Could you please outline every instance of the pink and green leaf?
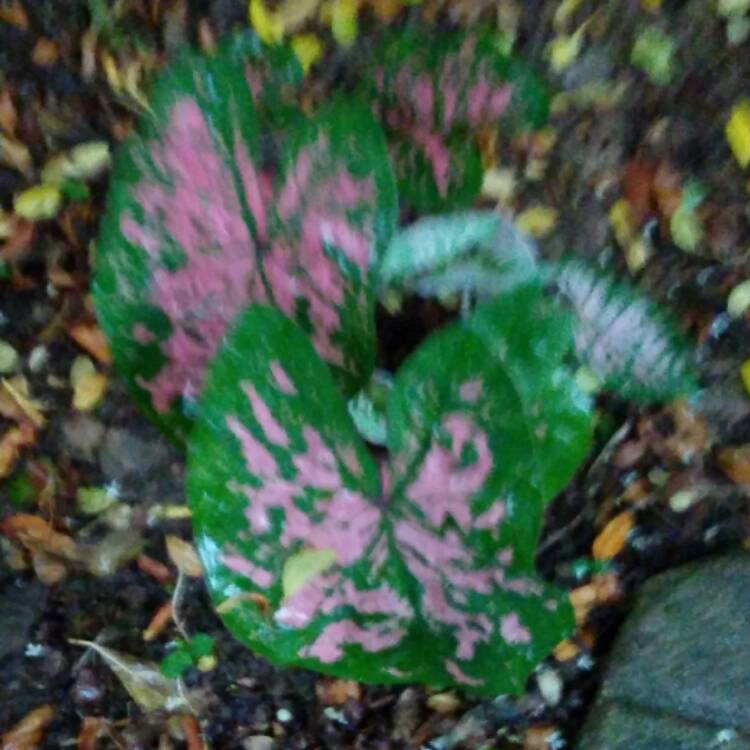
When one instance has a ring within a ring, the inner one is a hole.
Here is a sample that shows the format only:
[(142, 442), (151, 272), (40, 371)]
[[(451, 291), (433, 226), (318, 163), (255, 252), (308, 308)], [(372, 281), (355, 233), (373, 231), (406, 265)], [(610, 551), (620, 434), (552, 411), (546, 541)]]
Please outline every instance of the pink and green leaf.
[(358, 436), (330, 374), (301, 330), (275, 310), (256, 306), (245, 312), (210, 370), (198, 421), (190, 440), (188, 495), (210, 592), (229, 629), (246, 644), (276, 662), (313, 668), (333, 675), (373, 682), (417, 681), (436, 686), (452, 684), (485, 695), (521, 690), (530, 670), (569, 630), (572, 618), (564, 596), (535, 577), (532, 562), (541, 505), (539, 493), (528, 479), (531, 438), (524, 429), (519, 399), (479, 336), (457, 327), (432, 337), (398, 376), (391, 399), (390, 465), (378, 466)]
[[(150, 114), (141, 121), (138, 132), (118, 154), (97, 253), (94, 299), (101, 324), (110, 340), (118, 366), (141, 404), (161, 426), (180, 441), (187, 432), (206, 368), (232, 321), (248, 303), (274, 303), (307, 327), (321, 355), (334, 366), (344, 390), (352, 391), (369, 376), (373, 357), (373, 305), (369, 282), (370, 254), (385, 243), (395, 221), (396, 199), (383, 137), (371, 113), (356, 101), (338, 103), (309, 119), (283, 102), (292, 71), (266, 70), (245, 43), (230, 42), (211, 58), (190, 54), (168, 67), (153, 91)], [(270, 76), (279, 100), (273, 106), (264, 76)], [(282, 135), (264, 130), (264, 125), (282, 125)]]

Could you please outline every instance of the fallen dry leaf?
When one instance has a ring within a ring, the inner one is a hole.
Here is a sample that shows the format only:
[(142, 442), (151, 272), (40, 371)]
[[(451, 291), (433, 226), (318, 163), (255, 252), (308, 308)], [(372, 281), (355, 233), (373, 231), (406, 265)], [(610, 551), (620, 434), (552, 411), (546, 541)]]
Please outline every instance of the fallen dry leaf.
[(166, 535), (165, 540), (168, 554), (171, 560), (180, 572), (189, 577), (198, 578), (203, 577), (203, 571), (201, 562), (193, 546), (188, 542), (174, 535)]
[(619, 514), (610, 520), (593, 542), (592, 551), (594, 559), (599, 560), (607, 560), (616, 556), (624, 547), (626, 543), (628, 535), (634, 526), (634, 520), (632, 514), (626, 511)]
[(323, 705), (336, 706), (342, 706), (349, 700), (359, 701), (361, 697), (361, 685), (355, 681), (340, 679), (321, 679), (316, 685), (316, 692), (319, 700)]
[(553, 653), (557, 661), (560, 662), (568, 661), (576, 657), (580, 653), (580, 649), (571, 639), (567, 639), (560, 642), (554, 649)]
[(7, 536), (16, 540), (31, 552), (41, 552), (71, 561), (77, 561), (80, 557), (78, 546), (73, 538), (65, 534), (55, 531), (49, 523), (40, 517), (29, 514), (19, 513), (7, 517), (0, 525), (0, 531)]
[(9, 476), (20, 454), (21, 449), (34, 443), (36, 438), (36, 431), (34, 427), (26, 422), (16, 427), (11, 427), (0, 439), (0, 479)]
[(92, 641), (69, 639), (70, 643), (92, 649), (98, 653), (115, 674), (129, 694), (142, 710), (147, 713), (159, 710), (171, 711), (184, 706), (185, 701), (180, 693), (177, 681), (166, 678), (161, 673), (158, 665), (100, 645)]
[(737, 484), (750, 485), (750, 444), (744, 444), (746, 445), (726, 447), (720, 450), (717, 456), (718, 462), (721, 468), (729, 478)]
[(54, 709), (50, 704), (46, 704), (33, 710), (12, 728), (3, 734), (0, 743), (0, 750), (33, 750), (39, 746), (43, 739), (46, 726), (51, 722), (54, 716)]
[(591, 610), (597, 602), (597, 594), (595, 586), (591, 583), (589, 583), (572, 590), (569, 594), (569, 599), (574, 611), (576, 625), (580, 625), (585, 622)]
[(142, 636), (144, 641), (152, 641), (161, 633), (172, 618), (172, 602), (167, 602), (157, 609), (156, 613), (154, 614), (147, 627), (143, 632)]
[(454, 714), (461, 706), (461, 701), (454, 691), (446, 691), (429, 696), (427, 700), (427, 707), (438, 713), (445, 714)]
[(183, 714), (180, 719), (180, 723), (184, 734), (187, 747), (187, 750), (205, 750), (205, 745), (201, 733), (199, 725), (195, 717), (189, 714)]
[(557, 730), (553, 727), (547, 726), (545, 727), (534, 727), (527, 729), (524, 735), (524, 742), (523, 746), (524, 750), (550, 750), (550, 741)]
[(76, 750), (96, 750), (96, 744), (97, 740), (106, 728), (106, 723), (102, 718), (90, 716), (84, 717), (77, 740)]
[(104, 335), (100, 328), (94, 324), (78, 324), (71, 327), (68, 332), (70, 336), (79, 346), (90, 354), (98, 361), (103, 364), (110, 364), (112, 360), (110, 351)]
[(28, 384), (26, 380), (21, 374), (12, 378), (7, 378), (0, 379), (0, 415), (20, 423), (29, 422), (37, 428), (44, 427), (46, 420), (42, 412), (44, 407), (40, 402), (30, 398)]
[(140, 554), (137, 559), (137, 566), (140, 570), (153, 578), (158, 582), (162, 584), (169, 583), (172, 579), (172, 574), (167, 566), (145, 554)]
[(10, 0), (10, 2), (6, 2), (0, 5), (0, 22), (6, 23), (24, 31), (29, 29), (29, 22), (27, 14), (20, 0)]

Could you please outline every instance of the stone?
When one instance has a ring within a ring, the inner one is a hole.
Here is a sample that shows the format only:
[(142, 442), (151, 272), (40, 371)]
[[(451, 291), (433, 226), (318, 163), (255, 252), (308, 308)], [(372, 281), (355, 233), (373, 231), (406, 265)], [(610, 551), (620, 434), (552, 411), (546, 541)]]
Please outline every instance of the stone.
[(619, 633), (608, 662), (601, 689), (581, 737), (579, 750), (658, 748), (662, 750), (702, 750), (712, 747), (750, 749), (750, 704), (746, 697), (750, 692), (750, 595), (750, 553), (742, 551), (702, 560), (654, 577), (643, 586), (631, 614)]

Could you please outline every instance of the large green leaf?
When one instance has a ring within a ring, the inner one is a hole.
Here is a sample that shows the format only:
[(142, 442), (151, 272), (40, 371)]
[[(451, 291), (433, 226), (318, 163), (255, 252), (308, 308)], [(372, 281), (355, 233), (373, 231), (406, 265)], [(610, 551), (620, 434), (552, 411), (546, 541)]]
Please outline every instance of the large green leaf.
[(534, 577), (532, 562), (543, 500), (533, 481), (533, 434), (525, 425), (522, 404), (503, 367), (478, 335), (458, 325), (434, 335), (398, 374), (389, 402), (389, 465), (378, 465), (360, 440), (330, 374), (298, 327), (274, 310), (256, 306), (245, 312), (211, 367), (197, 423), (190, 440), (188, 493), (196, 537), (211, 594), (228, 627), (243, 642), (276, 662), (313, 668), (334, 675), (373, 682), (417, 681), (436, 686), (454, 684), (483, 695), (522, 690), (531, 669), (569, 631), (573, 619), (565, 596)]
[(568, 360), (573, 348), (574, 317), (554, 301), (543, 296), (539, 286), (532, 283), (512, 290), (479, 306), (467, 321), (467, 325), (481, 336), (494, 356), (501, 361), (523, 406), (525, 424), (535, 437), (533, 444), (534, 481), (546, 503), (565, 487), (589, 450), (593, 427), (593, 415), (591, 400), (578, 386)]
[(213, 58), (188, 53), (168, 67), (154, 88), (149, 114), (139, 123), (138, 131), (117, 156), (97, 253), (94, 299), (101, 324), (110, 340), (119, 369), (146, 410), (177, 439), (184, 437), (206, 368), (228, 326), (243, 307), (253, 301), (273, 302), (310, 331), (318, 350), (336, 370), (340, 384), (352, 393), (370, 375), (373, 359), (373, 304), (369, 281), (370, 253), (384, 246), (395, 220), (396, 198), (383, 135), (368, 108), (354, 100), (338, 100), (307, 119), (291, 105), (286, 86), (294, 82), (294, 68), (282, 60), (275, 67), (245, 37), (228, 42)]

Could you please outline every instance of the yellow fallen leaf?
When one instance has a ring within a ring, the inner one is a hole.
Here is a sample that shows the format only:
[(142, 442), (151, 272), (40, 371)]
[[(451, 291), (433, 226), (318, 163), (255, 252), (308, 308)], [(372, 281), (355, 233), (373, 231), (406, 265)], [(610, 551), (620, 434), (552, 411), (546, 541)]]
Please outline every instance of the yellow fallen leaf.
[(331, 9), (331, 30), (334, 37), (337, 42), (342, 45), (347, 46), (353, 43), (357, 37), (358, 29), (357, 18), (360, 6), (360, 0), (332, 0)]
[(750, 359), (746, 359), (743, 363), (740, 368), (740, 373), (743, 384), (748, 394), (750, 395)]
[(735, 105), (725, 129), (726, 138), (735, 157), (742, 168), (746, 168), (750, 163), (750, 100), (745, 99)]
[(303, 24), (313, 16), (317, 10), (321, 0), (284, 0), (278, 9), (277, 16), (280, 21), (285, 32), (293, 32), (300, 28)]
[(660, 11), (662, 3), (662, 0), (640, 0), (641, 7), (648, 12), (655, 13)]
[(586, 24), (584, 23), (573, 34), (567, 35), (558, 35), (547, 45), (546, 52), (550, 65), (553, 72), (560, 73), (572, 64), (581, 51)]
[(108, 382), (106, 375), (96, 372), (84, 374), (74, 386), (73, 403), (73, 408), (79, 411), (90, 411), (96, 407), (101, 401), (106, 390)]
[(199, 578), (203, 576), (203, 568), (197, 553), (192, 545), (188, 542), (175, 535), (167, 535), (165, 539), (168, 555), (179, 571), (188, 577)]
[(57, 215), (62, 203), (62, 195), (60, 189), (53, 185), (38, 185), (26, 190), (16, 197), (14, 201), (14, 210), (17, 215), (30, 221), (39, 221), (53, 218)]
[(291, 595), (296, 591), (309, 579), (331, 567), (336, 561), (336, 553), (330, 549), (314, 549), (305, 549), (289, 557), (284, 564), (282, 575), (282, 586), (285, 598)]
[(481, 190), (481, 195), (494, 200), (503, 205), (510, 204), (516, 189), (516, 179), (512, 169), (506, 168), (490, 168), (484, 172)]
[(553, 230), (556, 224), (558, 216), (558, 211), (553, 208), (542, 206), (535, 206), (525, 210), (516, 218), (515, 223), (519, 229), (537, 239), (545, 237)]
[(294, 36), (291, 41), (291, 46), (302, 67), (304, 72), (307, 73), (311, 66), (320, 59), (323, 53), (323, 45), (321, 41), (315, 34), (309, 33), (302, 33)]
[(32, 167), (32, 156), (27, 146), (20, 142), (5, 136), (0, 132), (0, 162), (24, 174), (29, 174)]
[(727, 299), (727, 311), (730, 316), (736, 318), (742, 317), (745, 312), (750, 306), (750, 278), (735, 286), (731, 291)]
[(262, 41), (267, 44), (277, 44), (282, 41), (284, 34), (284, 26), (282, 20), (276, 12), (271, 11), (267, 8), (262, 0), (250, 0), (249, 7), (249, 19), (250, 23)]

